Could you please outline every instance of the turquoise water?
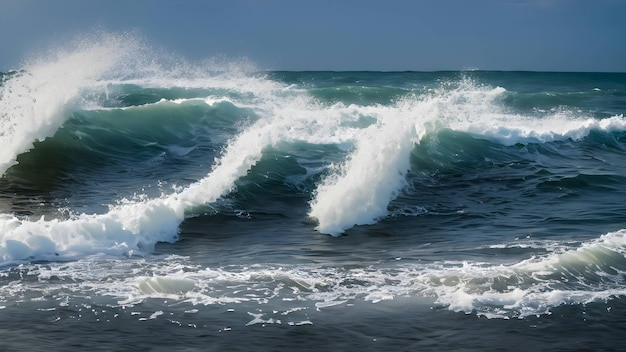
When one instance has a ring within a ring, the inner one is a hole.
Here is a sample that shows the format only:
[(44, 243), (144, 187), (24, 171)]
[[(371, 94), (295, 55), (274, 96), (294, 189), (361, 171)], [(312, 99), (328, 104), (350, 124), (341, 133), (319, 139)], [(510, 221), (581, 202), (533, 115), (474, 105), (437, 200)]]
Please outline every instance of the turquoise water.
[(145, 61), (148, 54), (125, 39), (113, 38), (26, 64), (17, 71), (2, 74), (0, 93), (0, 332), (3, 350), (83, 349), (102, 350), (341, 350), (518, 350), (521, 345), (533, 350), (619, 350), (624, 344), (626, 250), (626, 73), (452, 72), (269, 72), (229, 65)]

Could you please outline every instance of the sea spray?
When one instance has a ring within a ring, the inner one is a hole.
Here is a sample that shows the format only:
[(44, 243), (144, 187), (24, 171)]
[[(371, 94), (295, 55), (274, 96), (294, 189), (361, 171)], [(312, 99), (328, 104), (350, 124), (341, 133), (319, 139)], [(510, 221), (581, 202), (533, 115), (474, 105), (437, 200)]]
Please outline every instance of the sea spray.
[[(15, 163), (15, 157), (32, 147), (32, 143), (50, 136), (72, 115), (72, 109), (85, 108), (91, 110), (98, 109), (98, 96), (89, 90), (100, 89), (106, 100), (110, 100), (111, 89), (123, 84), (154, 85), (161, 87), (198, 87), (221, 91), (253, 92), (269, 101), (275, 89), (281, 90), (283, 86), (261, 78), (249, 78), (244, 75), (245, 68), (234, 69), (232, 64), (218, 71), (215, 67), (206, 67), (198, 78), (201, 68), (190, 66), (185, 62), (172, 62), (165, 58), (153, 57), (141, 42), (131, 35), (101, 33), (94, 36), (88, 36), (68, 45), (69, 49), (61, 49), (25, 65), (23, 70), (3, 80), (0, 92), (0, 141), (3, 147), (0, 153), (0, 174)], [(0, 256), (7, 262), (29, 258), (46, 259), (69, 259), (96, 253), (104, 253), (116, 255), (151, 251), (155, 243), (174, 241), (186, 210), (202, 204), (211, 203), (231, 190), (236, 179), (244, 175), (261, 156), (262, 149), (272, 141), (274, 131), (269, 125), (262, 134), (257, 131), (267, 122), (261, 121), (253, 125), (238, 138), (234, 138), (209, 175), (180, 194), (174, 193), (149, 200), (127, 201), (117, 205), (111, 205), (109, 211), (103, 214), (74, 214), (68, 219), (30, 219), (10, 214), (0, 215)], [(212, 97), (206, 97), (206, 104), (212, 104)], [(248, 136), (255, 136), (255, 140), (249, 140)]]
[(311, 203), (310, 216), (318, 221), (317, 231), (337, 236), (354, 225), (372, 224), (388, 214), (387, 205), (399, 195), (407, 184), (405, 176), (410, 169), (409, 157), (414, 145), (427, 133), (435, 133), (439, 130), (448, 128), (462, 120), (464, 125), (471, 124), (472, 119), (487, 119), (496, 105), (493, 98), (505, 91), (500, 87), (493, 90), (476, 86), (467, 79), (458, 83), (459, 87), (451, 87), (447, 84), (432, 91), (424, 96), (407, 95), (391, 106), (381, 106), (363, 107), (359, 110), (376, 119), (377, 123), (362, 130), (356, 135), (356, 146), (345, 162), (337, 167), (318, 185)]
[(462, 120), (468, 123), (478, 116), (485, 118), (486, 113), (494, 110), (494, 97), (505, 91), (501, 87), (493, 90), (475, 86), (470, 80), (465, 79), (453, 87), (448, 83), (423, 96), (407, 95), (391, 106), (376, 105), (371, 107), (362, 107), (359, 111), (367, 111), (365, 115), (376, 118), (377, 123), (360, 131), (357, 135), (354, 149), (345, 162), (336, 167), (318, 186), (314, 194), (309, 215), (318, 221), (317, 231), (336, 236), (355, 225), (372, 224), (388, 214), (387, 205), (399, 195), (407, 184), (405, 177), (410, 168), (409, 157), (414, 145), (427, 133), (435, 133), (440, 129), (448, 128), (456, 121)]
[(569, 139), (578, 140), (587, 136), (593, 130), (609, 132), (625, 130), (626, 122), (622, 114), (603, 119), (591, 118), (588, 114), (563, 106), (546, 111), (538, 110), (530, 114), (521, 114), (506, 107), (504, 100), (509, 93), (502, 87), (492, 87), (480, 85), (466, 77), (457, 82), (445, 82), (442, 86), (435, 89), (426, 98), (422, 98), (418, 103), (430, 106), (429, 114), (434, 114), (432, 121), (436, 121), (438, 128), (450, 129), (456, 131), (469, 133), (476, 138), (493, 140), (504, 145), (535, 143), (544, 143)]
[(354, 225), (373, 224), (388, 214), (387, 205), (401, 193), (406, 184), (405, 175), (410, 170), (409, 157), (413, 146), (427, 134), (436, 134), (445, 129), (469, 133), (475, 138), (493, 140), (504, 145), (539, 143), (571, 139), (577, 140), (586, 136), (594, 129), (607, 132), (626, 130), (626, 119), (620, 115), (598, 120), (563, 108), (557, 111), (544, 112), (536, 115), (521, 115), (507, 111), (502, 101), (508, 92), (504, 88), (479, 85), (465, 78), (457, 82), (445, 82), (421, 96), (408, 95), (391, 106), (378, 105), (354, 109), (359, 113), (373, 118), (378, 122), (355, 133), (354, 142), (355, 146), (345, 161), (332, 167), (329, 173), (318, 185), (311, 203), (310, 216), (318, 221), (317, 231), (337, 236)]
[(0, 85), (0, 146), (0, 176), (16, 162), (17, 155), (31, 149), (33, 141), (40, 141), (54, 134), (55, 132), (71, 114), (68, 110), (79, 97), (82, 90), (102, 86), (100, 80), (130, 56), (137, 56), (138, 47), (135, 40), (124, 35), (101, 34), (72, 44), (72, 50), (60, 49), (44, 57), (25, 64), (23, 68)]
[(318, 185), (309, 215), (318, 220), (317, 231), (337, 236), (354, 225), (371, 224), (386, 214), (388, 203), (395, 198), (406, 183), (405, 176), (409, 168), (409, 156), (415, 141), (415, 130), (410, 116), (396, 116), (392, 113), (378, 123), (363, 129), (358, 135), (354, 150), (345, 163)]
[[(0, 218), (0, 234), (3, 245), (0, 245), (0, 256), (6, 261), (30, 258), (54, 258), (59, 256), (65, 259), (87, 254), (104, 253), (116, 255), (150, 251), (157, 242), (171, 242), (177, 239), (178, 227), (185, 217), (185, 211), (200, 205), (213, 202), (231, 190), (236, 179), (244, 175), (261, 156), (262, 148), (269, 143), (267, 133), (262, 133), (257, 123), (234, 140), (208, 176), (179, 193), (144, 201), (132, 202), (114, 206), (105, 214), (80, 214), (69, 220), (49, 220), (41, 219), (33, 221), (6, 214)], [(255, 139), (248, 139), (251, 134)]]
[[(181, 190), (152, 199), (141, 199), (110, 206), (109, 211), (103, 214), (73, 214), (70, 219), (30, 219), (4, 213), (0, 219), (0, 256), (7, 262), (29, 258), (48, 259), (69, 259), (97, 253), (117, 255), (150, 252), (157, 242), (171, 242), (177, 240), (178, 228), (186, 213), (198, 206), (211, 203), (232, 191), (236, 180), (245, 175), (262, 156), (264, 148), (294, 141), (303, 141), (311, 143), (342, 143), (352, 138), (355, 129), (339, 130), (339, 124), (343, 122), (342, 115), (346, 115), (344, 106), (333, 106), (319, 110), (317, 104), (299, 92), (292, 93), (283, 86), (260, 78), (247, 78), (231, 73), (219, 77), (209, 73), (205, 79), (186, 79), (177, 72), (163, 71), (154, 76), (155, 72), (149, 72), (145, 78), (148, 85), (165, 80), (171, 85), (226, 89), (253, 93), (239, 98), (225, 99), (239, 108), (250, 108), (252, 113), (247, 126), (243, 126), (241, 132), (229, 140), (207, 176)], [(211, 106), (216, 99), (210, 97), (198, 101)], [(141, 78), (135, 77), (131, 80), (136, 84), (143, 83)], [(174, 100), (179, 106), (184, 100)], [(141, 72), (144, 68), (139, 66), (136, 71)], [(163, 104), (162, 99), (153, 105)], [(250, 99), (256, 103), (250, 106)], [(91, 105), (88, 109), (98, 109)], [(169, 74), (175, 77), (168, 80)], [(132, 58), (126, 61), (135, 62)]]

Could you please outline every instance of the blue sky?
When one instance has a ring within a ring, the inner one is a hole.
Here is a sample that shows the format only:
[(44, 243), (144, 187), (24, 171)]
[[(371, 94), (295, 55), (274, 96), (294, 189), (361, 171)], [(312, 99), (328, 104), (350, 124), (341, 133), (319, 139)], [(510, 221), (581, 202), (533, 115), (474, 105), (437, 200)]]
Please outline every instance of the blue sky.
[(235, 59), (245, 57), (262, 68), (280, 70), (410, 70), (424, 71), (472, 69), (495, 70), (578, 71), (611, 71), (626, 72), (626, 0), (315, 0), (0, 0), (0, 70), (18, 68), (22, 59), (67, 38), (98, 28), (113, 32), (138, 31), (152, 45), (195, 61), (217, 56)]

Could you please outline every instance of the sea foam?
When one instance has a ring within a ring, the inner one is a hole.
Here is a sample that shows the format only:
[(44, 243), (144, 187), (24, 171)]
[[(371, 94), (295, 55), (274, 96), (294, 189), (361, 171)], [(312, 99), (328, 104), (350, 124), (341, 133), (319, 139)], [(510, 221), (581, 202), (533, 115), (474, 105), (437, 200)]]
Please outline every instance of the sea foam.
[[(352, 264), (347, 266), (316, 264), (283, 265), (263, 263), (205, 267), (194, 262), (192, 258), (173, 255), (159, 256), (158, 260), (147, 259), (139, 261), (120, 260), (106, 261), (96, 256), (69, 262), (53, 262), (46, 265), (26, 265), (27, 275), (47, 284), (41, 290), (51, 297), (66, 297), (67, 290), (89, 296), (113, 296), (119, 305), (132, 306), (150, 298), (166, 299), (198, 305), (225, 305), (244, 302), (250, 302), (262, 309), (264, 305), (270, 305), (277, 317), (286, 316), (299, 310), (316, 309), (322, 310), (359, 302), (379, 303), (408, 297), (413, 304), (426, 304), (435, 309), (443, 309), (494, 318), (520, 318), (551, 313), (560, 306), (604, 302), (626, 294), (623, 284), (623, 275), (626, 270), (626, 230), (618, 230), (576, 245), (564, 242), (554, 246), (551, 251), (517, 262), (495, 263), (468, 261), (396, 262), (392, 265), (378, 262), (374, 265), (366, 260), (359, 265)], [(0, 287), (0, 295), (19, 295), (34, 288), (21, 282)], [(40, 295), (35, 295), (33, 299), (40, 299)]]

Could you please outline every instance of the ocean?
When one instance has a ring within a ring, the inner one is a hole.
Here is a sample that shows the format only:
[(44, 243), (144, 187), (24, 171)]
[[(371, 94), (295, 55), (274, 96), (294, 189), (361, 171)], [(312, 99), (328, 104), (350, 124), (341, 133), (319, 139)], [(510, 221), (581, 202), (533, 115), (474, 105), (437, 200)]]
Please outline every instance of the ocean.
[(193, 62), (149, 48), (126, 36), (107, 35), (95, 41), (86, 40), (30, 60), (0, 76), (0, 288), (0, 350), (5, 351), (83, 350), (100, 351), (443, 351), (622, 351), (626, 338), (626, 73), (460, 72), (288, 72), (260, 70), (246, 60)]

